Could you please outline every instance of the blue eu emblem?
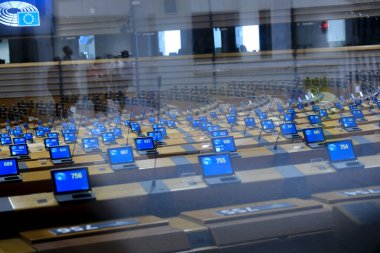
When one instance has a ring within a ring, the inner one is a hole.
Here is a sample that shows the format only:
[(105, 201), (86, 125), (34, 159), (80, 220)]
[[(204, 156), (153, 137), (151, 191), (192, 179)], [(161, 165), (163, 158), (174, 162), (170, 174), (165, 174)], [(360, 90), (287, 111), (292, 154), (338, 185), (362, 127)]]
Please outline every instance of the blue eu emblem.
[(19, 27), (38, 26), (40, 26), (40, 19), (39, 12), (37, 11), (33, 11), (31, 12), (19, 12), (17, 13), (18, 17), (18, 23)]

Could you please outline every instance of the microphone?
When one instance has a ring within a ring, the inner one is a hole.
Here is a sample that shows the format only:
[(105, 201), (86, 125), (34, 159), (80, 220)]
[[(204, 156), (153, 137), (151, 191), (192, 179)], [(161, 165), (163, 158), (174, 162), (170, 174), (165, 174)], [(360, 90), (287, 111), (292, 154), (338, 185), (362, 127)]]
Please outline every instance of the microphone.
[[(78, 141), (78, 137), (79, 131), (81, 124), (83, 116), (84, 111), (84, 107), (86, 106), (83, 106), (82, 108), (79, 122), (78, 127), (76, 130), (76, 134), (75, 132), (76, 138), (77, 139), (76, 142), (74, 144), (72, 152), (72, 155), (74, 158), (75, 152), (76, 145)], [(72, 161), (70, 166), (74, 165), (73, 164), (73, 163)], [(74, 113), (74, 117), (75, 119), (75, 115)]]

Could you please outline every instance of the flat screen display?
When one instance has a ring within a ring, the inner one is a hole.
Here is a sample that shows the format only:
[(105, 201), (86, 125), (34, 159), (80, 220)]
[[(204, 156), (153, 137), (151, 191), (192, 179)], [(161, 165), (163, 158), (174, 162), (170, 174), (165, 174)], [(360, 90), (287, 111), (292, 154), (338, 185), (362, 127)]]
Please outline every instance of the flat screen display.
[(361, 110), (357, 109), (355, 109), (351, 111), (352, 115), (357, 119), (365, 118), (364, 117), (364, 116)]
[(210, 132), (211, 137), (227, 136), (228, 136), (228, 130), (218, 130)]
[(262, 120), (261, 123), (262, 127), (264, 130), (273, 129), (275, 128), (274, 124), (272, 120)]
[(308, 117), (310, 124), (318, 124), (322, 123), (321, 119), (319, 115), (309, 115)]
[(226, 136), (224, 137), (220, 137), (212, 138), (211, 140), (214, 152), (234, 152), (236, 151), (236, 147), (234, 142), (234, 138), (231, 136)]
[(28, 148), (26, 144), (19, 144), (17, 145), (10, 145), (10, 150), (11, 156), (17, 156), (24, 155), (28, 155)]
[(244, 119), (245, 123), (245, 125), (248, 127), (257, 125), (256, 124), (255, 119), (252, 117), (247, 117)]
[(313, 113), (314, 112), (318, 112), (320, 109), (321, 108), (317, 105), (313, 105), (312, 108)]
[(285, 113), (284, 116), (285, 121), (294, 121), (294, 115), (291, 113)]
[(328, 117), (328, 113), (326, 109), (321, 109), (319, 112), (320, 117), (324, 117), (322, 118)]
[(111, 129), (111, 133), (112, 131), (114, 135), (116, 137), (122, 137), (123, 136), (121, 128), (118, 127), (116, 128)]
[(110, 159), (110, 163), (112, 164), (116, 164), (129, 163), (134, 162), (133, 151), (131, 146), (127, 146), (129, 147), (124, 147), (108, 149), (108, 155)]
[(356, 121), (354, 117), (345, 117), (341, 118), (341, 123), (344, 128), (357, 127), (357, 125)]
[(105, 143), (115, 142), (115, 137), (114, 133), (110, 132), (106, 133), (102, 133), (102, 141)]
[(230, 160), (229, 154), (228, 153), (226, 154), (217, 154), (200, 156), (198, 157), (202, 167), (203, 175), (205, 177), (214, 177), (234, 174), (234, 172), (231, 165)]
[(148, 137), (152, 137), (154, 141), (162, 141), (163, 139), (163, 135), (162, 131), (151, 131), (153, 132), (149, 132), (147, 133)]
[(77, 138), (75, 134), (73, 133), (67, 133), (65, 134), (64, 135), (64, 140), (67, 141), (73, 142), (77, 140)]
[(310, 143), (321, 142), (325, 141), (324, 133), (323, 132), (322, 128), (311, 128), (307, 129), (303, 129), (303, 131), (306, 143)]
[(78, 169), (55, 170), (51, 171), (53, 181), (54, 185), (54, 189), (56, 194), (60, 194), (74, 192), (88, 191), (91, 189), (90, 186), (88, 176), (88, 168), (76, 168)]
[(59, 134), (58, 132), (51, 132), (47, 134), (47, 137), (50, 138), (58, 138)]
[(0, 176), (18, 175), (18, 168), (17, 159), (15, 158), (8, 158), (6, 159), (0, 159)]
[(69, 146), (58, 146), (56, 147), (52, 147), (50, 150), (50, 155), (51, 159), (60, 159), (71, 158), (71, 155)]
[(234, 115), (229, 115), (228, 114), (227, 119), (228, 124), (235, 124), (237, 120), (236, 116)]
[(95, 129), (91, 129), (91, 136), (96, 137), (100, 136), (101, 132), (100, 134), (100, 129), (96, 128)]
[(54, 26), (53, 23), (53, 15), (52, 0), (32, 0), (12, 1), (0, 0), (0, 37), (16, 37), (36, 35), (47, 35), (53, 33)]
[(14, 144), (26, 144), (26, 138), (22, 137), (17, 137), (19, 138), (14, 138), (13, 141)]
[(136, 150), (141, 151), (147, 150), (151, 150), (154, 149), (154, 141), (152, 137), (146, 137), (144, 138), (137, 138), (134, 140), (136, 148)]
[(98, 139), (97, 137), (92, 137), (94, 138), (83, 138), (82, 140), (83, 148), (86, 149), (97, 149), (99, 148), (99, 144)]
[(286, 123), (284, 124), (280, 124), (281, 133), (284, 135), (288, 135), (297, 134), (297, 130), (295, 124), (293, 123)]
[(59, 146), (59, 142), (58, 138), (45, 138), (44, 141), (45, 147), (48, 148), (56, 146)]
[(11, 137), (1, 137), (1, 145), (7, 145), (12, 144), (12, 140)]
[(267, 118), (267, 113), (265, 112), (261, 112), (259, 116), (260, 120), (266, 120)]
[(329, 153), (330, 159), (333, 162), (343, 161), (350, 160), (355, 160), (356, 158), (351, 140), (343, 140), (341, 141), (331, 142), (327, 144), (327, 148)]
[(33, 140), (33, 133), (25, 133), (24, 136), (26, 139), (26, 140), (31, 141)]

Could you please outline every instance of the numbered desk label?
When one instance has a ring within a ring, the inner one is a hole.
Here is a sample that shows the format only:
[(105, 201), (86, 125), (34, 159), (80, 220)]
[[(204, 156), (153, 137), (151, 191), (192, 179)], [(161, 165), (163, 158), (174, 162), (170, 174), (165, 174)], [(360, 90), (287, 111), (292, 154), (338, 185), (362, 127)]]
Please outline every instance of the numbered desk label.
[(49, 230), (49, 232), (55, 235), (66, 235), (80, 232), (84, 232), (93, 231), (109, 228), (119, 227), (123, 226), (134, 225), (139, 224), (139, 222), (140, 221), (132, 219), (134, 220), (126, 220), (107, 222), (90, 224), (77, 226), (57, 228)]
[(345, 196), (351, 197), (360, 196), (371, 195), (380, 194), (380, 189), (360, 189), (362, 190), (348, 191), (342, 192), (339, 194), (343, 194)]
[(268, 205), (254, 206), (241, 207), (229, 209), (219, 210), (214, 213), (224, 216), (230, 216), (244, 214), (254, 213), (264, 211), (279, 209), (285, 208), (296, 207), (296, 205), (289, 203), (284, 202), (282, 203), (277, 203)]

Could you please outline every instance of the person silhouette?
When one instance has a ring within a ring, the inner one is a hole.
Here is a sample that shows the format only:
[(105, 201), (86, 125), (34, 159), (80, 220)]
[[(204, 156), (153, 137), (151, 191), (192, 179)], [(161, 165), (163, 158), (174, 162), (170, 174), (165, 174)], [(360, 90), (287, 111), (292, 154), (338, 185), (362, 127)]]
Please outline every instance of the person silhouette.
[(72, 60), (72, 56), (73, 52), (72, 50), (69, 46), (65, 46), (62, 48), (64, 55), (62, 59), (62, 60), (67, 61)]

